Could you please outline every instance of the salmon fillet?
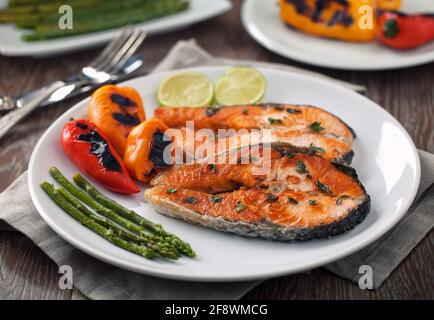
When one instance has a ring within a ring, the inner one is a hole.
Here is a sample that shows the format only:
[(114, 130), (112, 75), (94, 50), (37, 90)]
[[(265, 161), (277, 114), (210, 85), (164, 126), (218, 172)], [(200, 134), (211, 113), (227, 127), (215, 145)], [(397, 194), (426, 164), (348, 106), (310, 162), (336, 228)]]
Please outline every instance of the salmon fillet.
[(329, 160), (335, 159), (350, 164), (355, 153), (351, 150), (351, 146), (344, 142), (331, 137), (314, 133), (294, 130), (278, 129), (273, 129), (269, 136), (262, 130), (246, 133), (237, 133), (231, 136), (225, 137), (221, 137), (213, 135), (207, 135), (203, 136), (199, 135), (195, 132), (191, 133), (194, 139), (189, 138), (187, 128), (180, 128), (180, 135), (175, 139), (176, 147), (191, 155), (197, 162), (209, 158), (209, 150), (215, 156), (230, 149), (237, 148), (252, 144), (278, 142), (283, 142), (298, 146), (304, 146), (308, 147), (314, 152)]
[[(240, 235), (286, 241), (328, 237), (344, 232), (363, 220), (370, 208), (370, 199), (353, 169), (341, 163), (327, 160), (315, 154), (308, 148), (300, 148), (284, 143), (273, 143), (269, 145), (262, 145), (249, 149), (249, 155), (264, 159), (245, 163), (241, 163), (246, 154), (240, 151), (236, 163), (216, 164), (188, 164), (172, 168), (160, 174), (151, 181), (152, 188), (145, 191), (145, 199), (153, 205), (158, 212), (221, 231), (232, 232)], [(269, 154), (268, 168), (260, 175), (257, 170), (264, 165), (265, 154)], [(231, 152), (227, 152), (227, 159), (231, 158)]]
[(193, 108), (185, 107), (176, 107), (172, 108), (160, 107), (155, 110), (155, 117), (160, 119), (167, 125), (172, 128), (180, 128), (186, 126), (186, 121), (193, 121), (196, 129), (208, 128), (216, 131), (219, 129), (256, 129), (267, 128), (315, 133), (319, 135), (325, 135), (340, 140), (349, 145), (351, 145), (355, 136), (354, 132), (340, 119), (334, 115), (322, 109), (316, 107), (304, 105), (274, 104), (262, 104), (258, 105), (230, 106)]

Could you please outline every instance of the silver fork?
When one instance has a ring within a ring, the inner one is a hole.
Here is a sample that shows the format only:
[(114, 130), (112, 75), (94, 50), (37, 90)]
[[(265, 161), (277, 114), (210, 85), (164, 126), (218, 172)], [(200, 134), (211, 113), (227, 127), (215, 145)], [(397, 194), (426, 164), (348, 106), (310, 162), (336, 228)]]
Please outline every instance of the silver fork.
[(87, 66), (83, 67), (77, 75), (69, 79), (61, 81), (56, 81), (44, 88), (42, 93), (30, 98), (26, 103), (0, 118), (0, 139), (18, 122), (54, 93), (65, 97), (77, 88), (87, 85), (98, 86), (110, 81), (111, 77), (119, 71), (128, 59), (137, 49), (146, 37), (146, 33), (138, 30), (135, 30), (130, 27), (126, 27), (119, 36), (111, 41), (103, 50), (100, 55)]

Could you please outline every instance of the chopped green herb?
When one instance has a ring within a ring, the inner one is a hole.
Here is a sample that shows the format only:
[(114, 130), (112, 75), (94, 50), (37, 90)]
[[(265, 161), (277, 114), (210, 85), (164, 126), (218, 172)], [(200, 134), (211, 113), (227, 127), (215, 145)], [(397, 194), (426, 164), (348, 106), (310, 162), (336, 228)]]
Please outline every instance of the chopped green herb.
[(319, 153), (317, 152), (324, 153), (325, 153), (325, 149), (324, 149), (320, 147), (316, 147), (312, 142), (309, 146), (310, 150), (314, 152), (315, 153)]
[(272, 193), (268, 193), (266, 199), (269, 202), (273, 202), (277, 200), (278, 198), (278, 196), (277, 196)]
[(273, 125), (274, 124), (282, 124), (282, 120), (281, 119), (277, 119), (269, 117), (268, 120), (269, 123)]
[(237, 201), (235, 211), (236, 209), (237, 214), (238, 213), (242, 211), (246, 208), (244, 204), (240, 201)]
[(296, 163), (296, 171), (301, 174), (309, 173), (308, 172), (308, 171), (303, 161), (299, 160), (297, 160)]
[(336, 204), (339, 205), (341, 204), (343, 200), (349, 198), (349, 196), (347, 195), (343, 195), (339, 196), (336, 200)]
[(319, 131), (324, 130), (324, 127), (321, 126), (321, 122), (320, 122), (314, 121), (316, 122), (311, 123), (309, 126), (312, 131), (317, 132), (321, 132)]
[(400, 30), (399, 25), (397, 21), (393, 19), (388, 19), (384, 22), (383, 29), (383, 33), (386, 38), (393, 38), (397, 36), (399, 34)]
[(333, 193), (331, 189), (328, 185), (321, 183), (318, 179), (316, 182), (317, 187), (321, 190), (319, 191), (321, 191), (329, 195), (333, 195)]
[(215, 164), (208, 164), (208, 170), (209, 168), (211, 172), (214, 173), (216, 172), (217, 168)]
[(294, 158), (295, 154), (293, 153), (288, 153), (286, 156), (291, 159), (292, 158)]
[(313, 206), (316, 205), (317, 205), (317, 201), (312, 199), (307, 201), (309, 202), (308, 203)]
[(214, 115), (219, 111), (220, 111), (220, 108), (218, 107), (209, 107), (205, 109), (205, 113), (208, 117), (212, 117)]
[(298, 201), (296, 199), (289, 197), (288, 198), (288, 203), (298, 204)]
[(291, 114), (301, 113), (301, 111), (296, 109), (288, 108), (287, 107), (286, 111)]
[(167, 191), (167, 193), (172, 194), (177, 192), (177, 189), (175, 188), (168, 188)]
[(212, 195), (211, 197), (210, 195), (210, 199), (213, 203), (217, 203), (222, 201), (223, 199), (223, 197), (220, 197), (216, 195)]
[(191, 196), (186, 198), (183, 200), (187, 203), (191, 204), (195, 204), (197, 200), (196, 199), (195, 197)]

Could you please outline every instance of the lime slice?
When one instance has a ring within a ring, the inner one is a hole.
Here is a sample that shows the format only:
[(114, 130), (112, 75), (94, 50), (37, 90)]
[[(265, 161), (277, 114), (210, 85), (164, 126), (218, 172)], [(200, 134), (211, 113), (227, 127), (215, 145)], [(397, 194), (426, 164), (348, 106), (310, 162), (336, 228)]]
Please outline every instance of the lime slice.
[(214, 95), (214, 88), (212, 82), (202, 74), (194, 72), (181, 72), (169, 76), (162, 81), (159, 86), (157, 95), (159, 103), (164, 106), (175, 107), (185, 106), (190, 107), (200, 107), (209, 105), (213, 99)]
[(265, 94), (266, 88), (266, 81), (263, 75), (256, 69), (248, 67), (234, 67), (227, 70), (224, 75), (217, 81), (216, 88), (216, 100), (218, 104), (225, 105), (250, 104), (259, 102)]

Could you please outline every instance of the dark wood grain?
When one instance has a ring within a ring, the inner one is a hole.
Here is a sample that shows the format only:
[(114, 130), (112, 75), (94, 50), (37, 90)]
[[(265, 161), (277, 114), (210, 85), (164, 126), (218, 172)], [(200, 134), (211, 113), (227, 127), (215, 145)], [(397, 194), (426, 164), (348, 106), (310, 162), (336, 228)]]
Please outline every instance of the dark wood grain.
[[(417, 147), (434, 153), (434, 64), (398, 70), (377, 72), (356, 72), (322, 69), (300, 64), (273, 54), (260, 46), (244, 31), (239, 18), (241, 1), (235, 1), (233, 10), (223, 15), (177, 32), (150, 37), (140, 49), (147, 61), (142, 73), (152, 68), (178, 40), (195, 38), (199, 44), (214, 55), (234, 58), (276, 62), (293, 65), (320, 72), (341, 79), (366, 86), (368, 97), (382, 106), (401, 122), (415, 142)], [(376, 291), (361, 291), (357, 286), (322, 269), (317, 269), (307, 273), (284, 277), (265, 281), (246, 295), (244, 299), (434, 299), (434, 231), (430, 233), (392, 274), (382, 287)], [(57, 266), (26, 238), (16, 233), (0, 231), (0, 299), (80, 299), (84, 298), (79, 292), (70, 290), (59, 290), (57, 283), (58, 279)], [(36, 59), (0, 57), (0, 94), (14, 95), (61, 78), (78, 70), (80, 66), (89, 61), (99, 52), (95, 49), (53, 58)], [(30, 154), (38, 138), (51, 122), (81, 98), (78, 98), (37, 111), (17, 125), (7, 136), (0, 141), (0, 191), (5, 189), (16, 177), (26, 170)], [(29, 131), (33, 135), (29, 139)]]

